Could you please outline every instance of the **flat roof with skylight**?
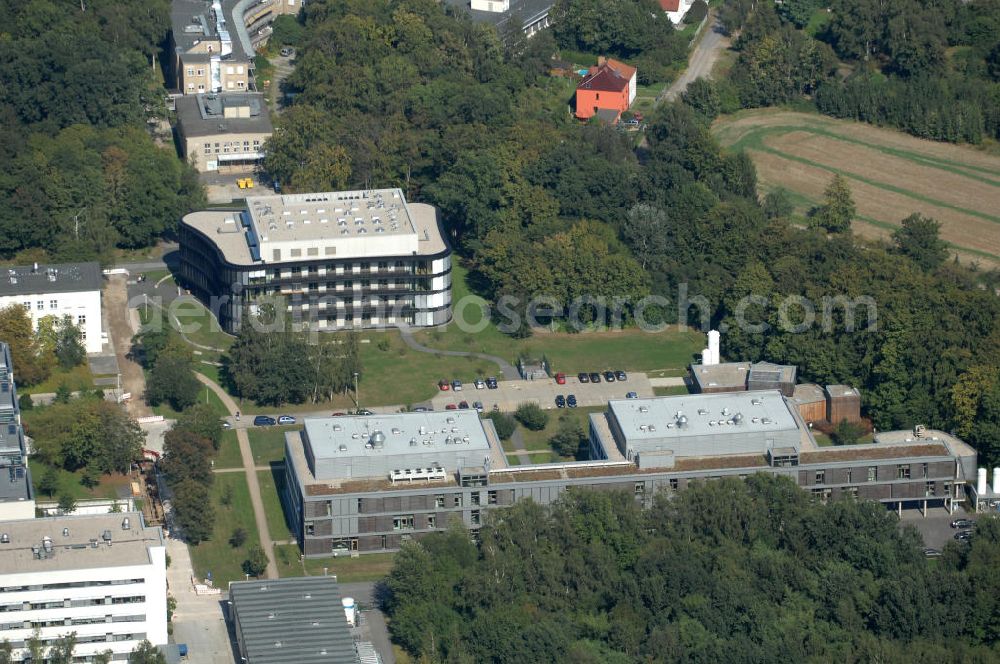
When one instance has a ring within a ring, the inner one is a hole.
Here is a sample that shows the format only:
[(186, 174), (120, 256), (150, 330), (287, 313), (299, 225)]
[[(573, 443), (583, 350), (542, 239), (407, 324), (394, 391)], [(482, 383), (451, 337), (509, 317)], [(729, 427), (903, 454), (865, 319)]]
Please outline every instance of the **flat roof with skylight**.
[(245, 209), (241, 211), (201, 211), (184, 216), (184, 222), (212, 240), (231, 265), (291, 263), (350, 258), (368, 258), (436, 255), (447, 249), (439, 227), (436, 209), (428, 204), (407, 203), (401, 189), (395, 188), (333, 192), (258, 196), (247, 196)]
[(774, 448), (801, 448), (802, 428), (783, 396), (777, 391), (727, 393), (687, 395), (609, 401), (609, 413), (616, 439), (625, 457), (631, 459), (637, 454), (656, 452), (670, 452), (677, 457), (708, 456), (735, 454), (763, 454)]
[(301, 435), (310, 471), (316, 480), (332, 480), (383, 477), (394, 479), (439, 479), (464, 467), (479, 467), (490, 464), (490, 441), (485, 427), (491, 424), (482, 422), (475, 411), (436, 412), (318, 418), (307, 418)]

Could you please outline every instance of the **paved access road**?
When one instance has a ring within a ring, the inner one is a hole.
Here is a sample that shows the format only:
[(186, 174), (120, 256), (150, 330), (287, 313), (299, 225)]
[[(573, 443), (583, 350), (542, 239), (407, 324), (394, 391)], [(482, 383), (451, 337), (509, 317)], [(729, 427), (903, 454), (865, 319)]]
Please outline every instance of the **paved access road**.
[(656, 101), (657, 105), (663, 101), (672, 101), (678, 98), (687, 88), (692, 81), (701, 78), (710, 78), (712, 71), (722, 52), (730, 46), (730, 39), (723, 34), (720, 27), (716, 21), (714, 13), (707, 18), (709, 23), (706, 34), (699, 41), (690, 54), (688, 67), (674, 83), (667, 88)]
[(465, 384), (462, 391), (440, 391), (431, 399), (433, 410), (445, 410), (447, 405), (467, 401), (470, 405), (477, 401), (482, 401), (486, 412), (491, 411), (495, 403), (502, 411), (510, 412), (516, 410), (519, 405), (526, 402), (536, 402), (544, 409), (555, 409), (555, 396), (560, 394), (566, 396), (574, 394), (580, 407), (605, 406), (610, 399), (625, 399), (627, 392), (636, 392), (639, 397), (654, 397), (653, 389), (645, 373), (628, 373), (626, 382), (607, 383), (603, 380), (599, 383), (580, 383), (576, 376), (567, 376), (565, 385), (558, 385), (554, 379), (522, 380), (512, 380), (499, 381), (497, 389), (476, 389), (472, 383)]
[(172, 622), (173, 629), (172, 642), (188, 644), (189, 650), (188, 663), (193, 664), (213, 664), (233, 661), (233, 650), (223, 608), (224, 595), (199, 596), (194, 591), (191, 578), (193, 570), (187, 546), (183, 541), (167, 538), (167, 552), (171, 561), (167, 571), (169, 593), (177, 602)]

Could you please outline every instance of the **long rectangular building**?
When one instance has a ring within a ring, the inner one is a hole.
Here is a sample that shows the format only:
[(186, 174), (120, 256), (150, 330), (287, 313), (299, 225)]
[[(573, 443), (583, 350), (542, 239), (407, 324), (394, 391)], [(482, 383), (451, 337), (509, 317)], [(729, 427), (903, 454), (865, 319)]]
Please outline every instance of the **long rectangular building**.
[(473, 530), (481, 526), (483, 511), (508, 506), (527, 498), (546, 505), (570, 488), (625, 490), (649, 506), (655, 493), (680, 491), (693, 482), (704, 482), (728, 476), (745, 477), (758, 472), (787, 476), (823, 501), (847, 496), (878, 501), (896, 508), (938, 505), (950, 508), (965, 499), (965, 483), (976, 477), (976, 452), (959, 438), (937, 431), (880, 433), (873, 444), (820, 448), (794, 403), (777, 391), (675, 396), (610, 402), (608, 411), (590, 416), (590, 461), (507, 467), (503, 450), (490, 422), (471, 412), (416, 413), (385, 416), (321, 418), (307, 421), (304, 431), (286, 434), (286, 498), (306, 557), (396, 550), (404, 542), (447, 527), (456, 518)]
[(167, 644), (167, 619), (166, 548), (160, 528), (144, 526), (140, 512), (116, 514), (54, 517), (0, 522), (0, 641), (7, 640), (13, 646), (14, 661), (23, 661), (27, 654), (26, 641), (36, 633), (47, 648), (71, 632), (76, 634), (75, 657), (87, 662), (96, 654), (111, 650), (115, 661), (122, 661), (144, 639), (156, 645)]
[(21, 420), (12, 359), (9, 346), (0, 340), (0, 521), (15, 519), (29, 519), (34, 517), (35, 511), (34, 493), (27, 458), (27, 447)]
[(239, 329), (245, 309), (254, 312), (262, 298), (283, 297), (285, 308), (314, 329), (330, 331), (398, 325), (427, 326), (443, 324), (451, 319), (451, 250), (442, 231), (437, 211), (431, 204), (408, 203), (400, 189), (385, 189), (247, 197), (243, 209), (198, 211), (185, 216), (180, 225), (180, 273), (185, 282), (217, 316), (224, 329), (233, 333)]

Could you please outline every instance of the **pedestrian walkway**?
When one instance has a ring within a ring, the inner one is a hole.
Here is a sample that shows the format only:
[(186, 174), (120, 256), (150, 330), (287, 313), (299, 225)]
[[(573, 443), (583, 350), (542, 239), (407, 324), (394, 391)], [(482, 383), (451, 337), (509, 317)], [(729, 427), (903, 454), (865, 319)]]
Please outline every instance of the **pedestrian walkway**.
[(407, 327), (399, 326), (401, 337), (405, 344), (414, 350), (441, 356), (460, 357), (471, 357), (491, 362), (497, 364), (506, 380), (515, 380), (521, 378), (517, 369), (507, 361), (500, 357), (483, 353), (462, 351), (443, 350), (431, 348), (420, 344), (412, 335)]
[[(242, 460), (248, 486), (261, 546), (267, 555), (268, 563), (266, 574), (267, 578), (275, 579), (279, 578), (278, 570), (275, 561), (273, 545), (266, 518), (255, 464), (246, 429), (236, 429)], [(195, 374), (199, 381), (214, 391), (231, 415), (235, 415), (238, 407), (234, 400), (216, 383), (202, 374), (196, 372)]]

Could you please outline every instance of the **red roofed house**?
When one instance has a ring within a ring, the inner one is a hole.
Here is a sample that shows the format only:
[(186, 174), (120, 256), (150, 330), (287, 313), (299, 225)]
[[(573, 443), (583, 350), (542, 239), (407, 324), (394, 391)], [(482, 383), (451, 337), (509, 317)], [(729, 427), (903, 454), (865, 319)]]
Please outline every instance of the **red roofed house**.
[(596, 67), (591, 67), (576, 89), (576, 117), (585, 120), (597, 115), (608, 118), (612, 123), (617, 121), (622, 112), (626, 111), (634, 100), (636, 95), (636, 69), (618, 61), (601, 57)]
[(668, 18), (675, 26), (681, 22), (693, 3), (693, 0), (658, 0), (662, 10), (667, 13)]

